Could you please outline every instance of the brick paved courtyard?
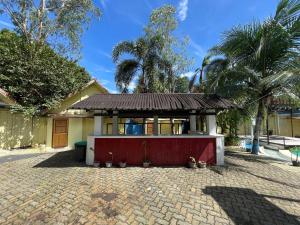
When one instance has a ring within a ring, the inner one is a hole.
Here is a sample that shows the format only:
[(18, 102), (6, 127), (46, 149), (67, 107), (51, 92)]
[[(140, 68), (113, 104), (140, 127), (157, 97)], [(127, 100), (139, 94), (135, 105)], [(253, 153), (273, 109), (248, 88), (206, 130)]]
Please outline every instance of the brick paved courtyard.
[(73, 152), (63, 152), (55, 154), (44, 154), (34, 157), (0, 164), (0, 224), (123, 224), (254, 224), (300, 224), (300, 174), (296, 172), (290, 172), (271, 164), (271, 160), (229, 151), (226, 157), (227, 166), (193, 170), (182, 168), (127, 168), (123, 169), (115, 168), (110, 169), (86, 167), (82, 164), (73, 162), (70, 155)]

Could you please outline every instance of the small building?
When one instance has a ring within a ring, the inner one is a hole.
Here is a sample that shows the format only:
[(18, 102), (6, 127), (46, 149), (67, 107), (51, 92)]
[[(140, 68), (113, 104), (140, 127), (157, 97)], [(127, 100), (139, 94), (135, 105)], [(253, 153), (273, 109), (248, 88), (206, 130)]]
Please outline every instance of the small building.
[[(181, 166), (186, 164), (190, 157), (194, 157), (198, 161), (204, 161), (212, 165), (224, 165), (224, 136), (216, 133), (216, 114), (219, 110), (236, 108), (236, 105), (225, 99), (215, 95), (193, 94), (164, 94), (144, 93), (142, 94), (98, 94), (90, 97), (73, 105), (70, 109), (83, 110), (90, 115), (94, 117), (94, 131), (87, 137), (88, 143), (87, 148), (86, 163), (91, 166), (95, 162), (103, 163), (112, 159), (115, 164), (122, 161), (126, 161), (130, 165), (141, 165), (143, 161), (150, 160), (152, 165), (157, 166)], [(206, 134), (197, 129), (199, 122), (199, 116), (204, 116), (206, 121)], [(132, 124), (141, 126), (139, 134), (133, 134), (125, 128)], [(169, 133), (162, 133), (162, 120), (165, 125), (168, 120), (171, 128)], [(134, 123), (125, 121), (134, 120)]]
[[(268, 112), (265, 117), (262, 125), (261, 134), (266, 135), (268, 134), (272, 136), (293, 137), (300, 138), (300, 109), (299, 104), (286, 99), (278, 98), (273, 98), (268, 108)], [(252, 126), (251, 119), (246, 121), (240, 121), (239, 132), (240, 135), (251, 135), (251, 130)]]
[(4, 149), (23, 148), (33, 146), (37, 146), (49, 149), (56, 148), (73, 149), (76, 142), (86, 140), (87, 134), (94, 131), (93, 122), (93, 116), (83, 110), (73, 110), (67, 109), (74, 104), (96, 94), (103, 93), (107, 93), (106, 89), (100, 85), (97, 81), (93, 79), (80, 90), (71, 94), (59, 104), (52, 109), (45, 112), (42, 115), (28, 118), (21, 113), (11, 111), (11, 107), (16, 103), (5, 90), (0, 89), (0, 149)]

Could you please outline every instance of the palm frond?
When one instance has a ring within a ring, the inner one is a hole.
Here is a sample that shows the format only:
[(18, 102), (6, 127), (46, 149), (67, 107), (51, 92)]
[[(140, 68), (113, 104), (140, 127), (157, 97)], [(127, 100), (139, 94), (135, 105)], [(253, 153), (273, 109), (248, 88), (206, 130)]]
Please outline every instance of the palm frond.
[(276, 13), (274, 17), (274, 19), (280, 23), (284, 26), (289, 26), (291, 22), (292, 22), (298, 18), (299, 18), (300, 12), (300, 1), (298, 0), (281, 0), (278, 5), (277, 8)]
[(196, 70), (189, 82), (189, 88), (188, 86), (189, 92), (193, 92), (193, 90), (195, 86), (197, 74), (197, 72)]
[(115, 77), (115, 81), (117, 86), (121, 92), (128, 90), (128, 87), (130, 83), (133, 79), (139, 69), (139, 62), (135, 60), (124, 60), (119, 64), (117, 66)]
[(137, 52), (136, 47), (134, 42), (128, 41), (124, 41), (119, 43), (113, 48), (112, 54), (112, 58), (114, 63), (117, 63), (119, 60), (121, 55), (126, 53), (128, 54), (137, 55)]

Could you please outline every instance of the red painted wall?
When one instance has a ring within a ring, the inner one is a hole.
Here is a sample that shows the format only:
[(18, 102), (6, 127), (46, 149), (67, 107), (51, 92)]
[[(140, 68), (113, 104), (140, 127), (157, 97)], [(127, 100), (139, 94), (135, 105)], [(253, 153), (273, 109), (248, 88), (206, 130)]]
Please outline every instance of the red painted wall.
[(146, 149), (147, 158), (151, 161), (151, 165), (156, 166), (182, 166), (186, 165), (190, 156), (194, 157), (197, 160), (205, 161), (209, 164), (212, 165), (216, 164), (216, 139), (212, 138), (152, 138), (95, 138), (95, 161), (97, 162), (104, 163), (111, 160), (111, 157), (108, 152), (113, 152), (113, 162), (116, 166), (121, 161), (126, 161), (128, 165), (142, 165)]

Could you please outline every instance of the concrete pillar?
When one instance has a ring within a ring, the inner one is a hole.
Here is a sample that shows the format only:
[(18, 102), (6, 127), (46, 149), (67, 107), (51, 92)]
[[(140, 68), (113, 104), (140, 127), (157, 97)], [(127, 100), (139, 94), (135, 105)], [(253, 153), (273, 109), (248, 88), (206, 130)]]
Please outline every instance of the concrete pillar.
[(217, 165), (221, 166), (224, 165), (224, 136), (220, 135), (219, 134), (216, 138), (216, 152), (217, 156), (216, 157)]
[(94, 116), (94, 135), (97, 136), (102, 135), (103, 133), (103, 116)]
[(112, 121), (113, 119), (112, 130), (112, 134), (114, 135), (118, 135), (119, 134), (118, 125), (118, 115), (114, 114), (116, 115), (113, 115)]
[(278, 113), (276, 111), (276, 115), (275, 113), (276, 117), (276, 119), (277, 131), (277, 135), (280, 135), (280, 118)]
[(94, 153), (95, 141), (95, 137), (93, 136), (89, 136), (87, 137), (87, 141), (86, 158), (86, 164), (89, 165), (93, 165), (94, 163)]
[(152, 134), (157, 136), (159, 133), (158, 120), (158, 116), (154, 116), (153, 132), (154, 133)]
[(209, 135), (215, 135), (217, 132), (216, 115), (208, 115), (206, 116), (207, 126), (207, 131)]
[(195, 133), (197, 129), (196, 124), (196, 117), (195, 113), (197, 113), (193, 111), (192, 113), (194, 113), (190, 115), (190, 131), (193, 133)]

